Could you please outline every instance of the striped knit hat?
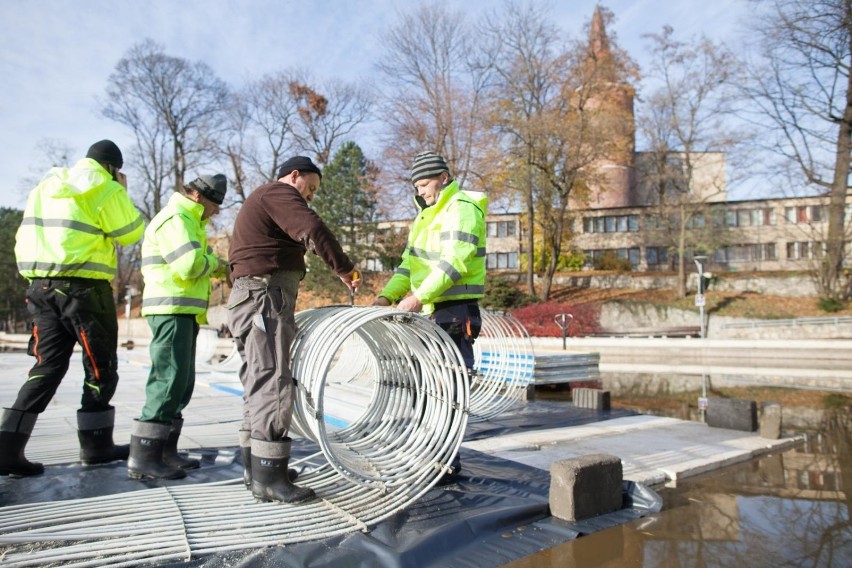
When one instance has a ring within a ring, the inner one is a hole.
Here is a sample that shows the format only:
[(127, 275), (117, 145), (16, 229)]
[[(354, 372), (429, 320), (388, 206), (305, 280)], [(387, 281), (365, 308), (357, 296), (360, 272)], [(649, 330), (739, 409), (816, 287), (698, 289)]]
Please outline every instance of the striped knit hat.
[(443, 157), (433, 152), (424, 152), (417, 155), (414, 160), (412, 167), (412, 175), (411, 173), (412, 184), (420, 180), (439, 176), (443, 172), (450, 172), (445, 160)]

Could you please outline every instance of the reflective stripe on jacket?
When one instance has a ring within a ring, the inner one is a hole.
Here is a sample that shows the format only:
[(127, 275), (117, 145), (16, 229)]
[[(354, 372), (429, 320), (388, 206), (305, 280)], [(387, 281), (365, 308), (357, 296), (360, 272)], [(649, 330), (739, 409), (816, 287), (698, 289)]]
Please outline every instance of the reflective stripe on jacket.
[(129, 198), (125, 189), (95, 160), (84, 158), (70, 168), (53, 168), (29, 194), (22, 222), (16, 234), (15, 254), (18, 270), (26, 278), (72, 277), (109, 280), (115, 276), (117, 268), (115, 244), (129, 245), (139, 240), (144, 232), (144, 220)]
[(202, 220), (204, 207), (179, 193), (174, 193), (168, 203), (151, 221), (146, 231), (142, 247), (142, 272), (144, 280), (142, 315), (169, 314), (205, 314), (208, 306), (211, 276), (224, 275), (218, 258), (208, 246), (206, 232), (206, 220)]
[(410, 290), (423, 303), (423, 313), (432, 313), (434, 303), (455, 300), (481, 298), (484, 294), (486, 267), (486, 238), (485, 215), (488, 197), (482, 192), (462, 191), (455, 180), (443, 189), (434, 205), (423, 208), (411, 226), (407, 247), (403, 253), (402, 262), (380, 295), (394, 302), (403, 298)]

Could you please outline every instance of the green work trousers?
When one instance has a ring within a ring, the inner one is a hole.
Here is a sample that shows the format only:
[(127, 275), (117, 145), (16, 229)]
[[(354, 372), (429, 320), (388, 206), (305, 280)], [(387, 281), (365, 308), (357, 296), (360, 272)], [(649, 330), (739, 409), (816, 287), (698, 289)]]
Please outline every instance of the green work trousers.
[(139, 420), (168, 423), (181, 417), (183, 409), (187, 406), (192, 396), (195, 380), (195, 361), (197, 336), (199, 327), (194, 314), (175, 314), (173, 315), (153, 315), (146, 317), (153, 334), (150, 347), (151, 368), (146, 386), (146, 400)]

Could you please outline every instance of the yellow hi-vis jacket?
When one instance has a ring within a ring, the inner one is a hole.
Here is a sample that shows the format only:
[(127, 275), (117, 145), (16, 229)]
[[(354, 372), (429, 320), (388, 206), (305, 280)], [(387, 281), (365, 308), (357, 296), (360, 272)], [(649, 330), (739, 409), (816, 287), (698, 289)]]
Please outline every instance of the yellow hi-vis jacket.
[(144, 220), (128, 196), (125, 188), (120, 184), (95, 160), (84, 158), (70, 168), (53, 168), (29, 194), (22, 222), (16, 234), (15, 254), (18, 270), (26, 279), (60, 277), (69, 277), (110, 280), (115, 276), (117, 268), (115, 244), (129, 245), (139, 240), (144, 232)]
[(151, 221), (146, 231), (142, 247), (142, 271), (144, 282), (142, 316), (165, 314), (196, 314), (199, 323), (206, 323), (205, 315), (207, 310), (210, 292), (210, 277), (225, 277), (225, 265), (212, 251), (207, 242), (206, 229), (207, 221), (202, 219), (204, 207), (179, 193), (174, 193), (168, 203)]
[(488, 197), (482, 192), (462, 191), (455, 180), (443, 188), (434, 206), (425, 207), (418, 201), (421, 211), (411, 225), (407, 247), (403, 253), (402, 262), (380, 295), (393, 302), (400, 301), (410, 290), (423, 304), (423, 313), (428, 314), (434, 312), (434, 303), (455, 300), (481, 298), (484, 294), (486, 270), (486, 236), (485, 217)]

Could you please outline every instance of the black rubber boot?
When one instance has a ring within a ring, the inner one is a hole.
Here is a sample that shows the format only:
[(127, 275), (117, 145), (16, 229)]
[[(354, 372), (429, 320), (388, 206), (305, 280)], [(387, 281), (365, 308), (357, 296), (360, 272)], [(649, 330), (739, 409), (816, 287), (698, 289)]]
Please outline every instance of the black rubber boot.
[[(244, 468), (243, 475), (244, 486), (251, 491), (251, 482), (252, 478), (251, 469), (251, 444), (250, 430), (240, 430), (240, 447), (241, 459)], [(288, 468), (288, 479), (293, 483), (298, 477), (299, 473), (296, 469)]]
[(136, 421), (131, 437), (130, 452), (128, 463), (128, 477), (132, 479), (179, 479), (185, 477), (186, 473), (183, 469), (168, 465), (163, 460), (163, 452), (171, 430), (171, 424), (164, 423)]
[(291, 503), (299, 503), (315, 498), (315, 493), (311, 488), (296, 486), (290, 480), (288, 474), (288, 466), (290, 454), (291, 440), (287, 438), (274, 442), (251, 438), (251, 486), (252, 494), (258, 502), (268, 502), (273, 501)]
[(241, 459), (243, 466), (243, 479), (245, 487), (250, 490), (251, 488), (252, 475), (251, 470), (251, 443), (250, 430), (240, 430), (240, 445)]
[(77, 411), (78, 435), (80, 446), (80, 460), (85, 465), (101, 464), (119, 460), (127, 460), (129, 453), (129, 445), (114, 445), (113, 437), (115, 410), (111, 408), (105, 411), (89, 412)]
[(183, 423), (183, 419), (175, 419), (172, 423), (170, 432), (163, 451), (163, 460), (167, 465), (185, 470), (198, 469), (201, 464), (200, 460), (190, 458), (186, 458), (180, 455), (177, 450), (177, 445), (182, 429)]
[(27, 460), (24, 454), (25, 447), (28, 442), (37, 418), (38, 414), (9, 409), (4, 409), (0, 425), (0, 475), (10, 475), (14, 477), (23, 477), (44, 474), (44, 467), (41, 463), (31, 462)]

